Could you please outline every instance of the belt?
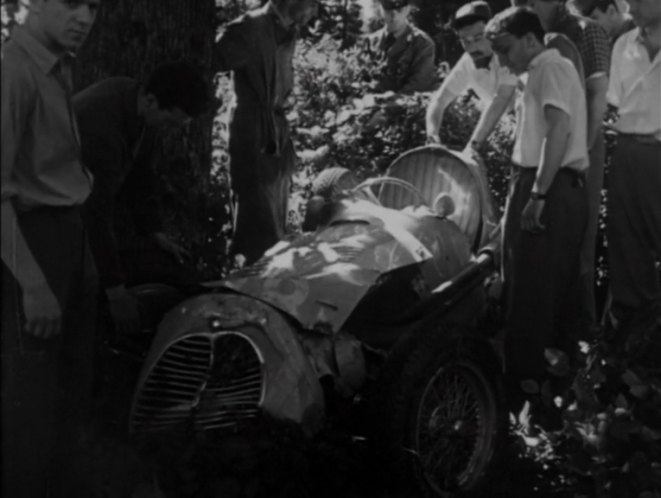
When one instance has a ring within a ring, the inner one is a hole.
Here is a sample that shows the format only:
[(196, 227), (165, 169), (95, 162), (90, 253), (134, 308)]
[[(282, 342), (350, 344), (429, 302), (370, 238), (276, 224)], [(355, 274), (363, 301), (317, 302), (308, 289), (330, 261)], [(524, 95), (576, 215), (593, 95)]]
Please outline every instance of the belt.
[[(558, 174), (566, 174), (571, 176), (573, 180), (575, 185), (581, 187), (585, 184), (586, 176), (586, 171), (580, 171), (570, 167), (562, 167), (558, 170)], [(536, 167), (531, 167), (521, 166), (516, 164), (512, 164), (512, 168), (514, 172), (521, 174), (532, 174), (536, 175), (539, 168), (535, 166)]]
[(628, 138), (633, 140), (639, 143), (647, 145), (661, 145), (661, 141), (653, 134), (643, 134), (625, 133), (619, 132), (617, 136), (624, 138)]

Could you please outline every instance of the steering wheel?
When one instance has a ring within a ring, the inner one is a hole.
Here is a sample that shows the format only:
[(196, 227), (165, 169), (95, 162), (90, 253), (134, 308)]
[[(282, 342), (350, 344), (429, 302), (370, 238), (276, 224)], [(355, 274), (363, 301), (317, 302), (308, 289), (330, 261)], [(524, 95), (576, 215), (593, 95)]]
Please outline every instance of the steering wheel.
[(394, 185), (404, 189), (413, 194), (422, 205), (428, 205), (427, 201), (423, 195), (415, 186), (408, 182), (395, 177), (385, 176), (369, 179), (364, 181), (352, 189), (352, 192), (367, 191), (376, 201), (376, 196), (373, 195), (370, 188), (377, 185), (388, 184)]

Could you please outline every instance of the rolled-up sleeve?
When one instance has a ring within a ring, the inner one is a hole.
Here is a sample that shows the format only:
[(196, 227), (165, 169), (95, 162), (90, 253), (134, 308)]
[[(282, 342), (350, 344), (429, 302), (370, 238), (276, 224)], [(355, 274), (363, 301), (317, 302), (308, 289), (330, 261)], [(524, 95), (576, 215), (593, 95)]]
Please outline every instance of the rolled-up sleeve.
[(34, 107), (34, 98), (35, 92), (30, 83), (31, 79), (26, 75), (22, 74), (21, 68), (14, 65), (10, 67), (3, 58), (1, 76), (1, 139), (2, 143), (1, 152), (1, 197), (3, 201), (16, 195), (18, 190), (13, 174), (21, 141), (28, 127), (29, 119)]

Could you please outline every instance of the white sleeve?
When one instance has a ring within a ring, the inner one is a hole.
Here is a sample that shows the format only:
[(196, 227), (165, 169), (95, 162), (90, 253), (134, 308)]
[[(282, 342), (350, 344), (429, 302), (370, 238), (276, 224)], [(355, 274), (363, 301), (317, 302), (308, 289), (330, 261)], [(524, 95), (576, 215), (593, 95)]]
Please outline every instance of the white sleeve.
[(440, 94), (444, 94), (448, 93), (454, 96), (458, 96), (467, 91), (471, 86), (468, 63), (468, 54), (464, 53), (457, 63), (452, 69), (444, 81), (439, 91)]
[(623, 54), (627, 35), (620, 37), (615, 44), (612, 51), (609, 82), (607, 93), (607, 99), (608, 103), (616, 107), (619, 107), (621, 102), (622, 88), (622, 83), (620, 78), (620, 74), (622, 67)]
[(543, 107), (550, 105), (563, 111), (570, 116), (573, 114), (572, 109), (571, 98), (567, 89), (572, 87), (570, 80), (573, 74), (567, 69), (574, 69), (568, 60), (566, 64), (547, 64), (543, 67), (541, 77), (537, 80), (539, 83), (539, 99)]

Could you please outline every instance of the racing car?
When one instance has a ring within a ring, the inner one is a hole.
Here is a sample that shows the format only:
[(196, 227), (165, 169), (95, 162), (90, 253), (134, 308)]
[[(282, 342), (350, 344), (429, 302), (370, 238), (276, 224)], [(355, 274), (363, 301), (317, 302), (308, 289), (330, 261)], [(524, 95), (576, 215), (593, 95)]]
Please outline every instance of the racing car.
[(176, 434), (203, 434), (217, 438), (250, 433), (252, 427), (264, 418), (298, 428), (305, 437), (314, 438), (332, 419), (337, 400), (356, 408), (367, 420), (366, 436), (395, 472), (403, 475), (420, 496), (477, 493), (488, 483), (504, 429), (501, 363), (491, 344), (485, 318), (490, 310), (485, 285), (497, 270), (498, 250), (496, 223), (482, 165), (474, 159), (437, 145), (412, 149), (395, 160), (383, 176), (358, 182), (350, 170), (336, 167), (323, 171), (315, 182), (303, 232), (277, 243), (258, 261), (216, 282), (205, 283), (203, 290), (177, 304), (163, 316), (141, 370), (130, 412), (130, 433), (139, 440), (165, 440)]

